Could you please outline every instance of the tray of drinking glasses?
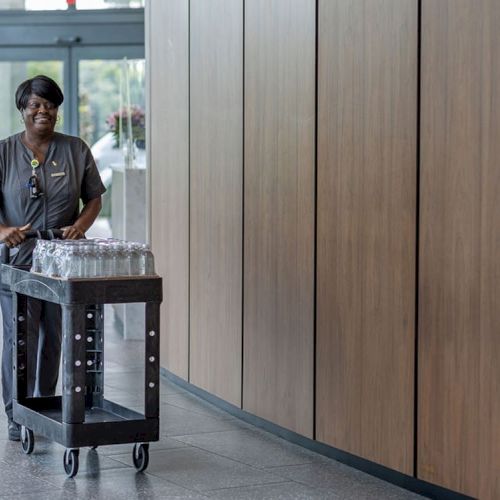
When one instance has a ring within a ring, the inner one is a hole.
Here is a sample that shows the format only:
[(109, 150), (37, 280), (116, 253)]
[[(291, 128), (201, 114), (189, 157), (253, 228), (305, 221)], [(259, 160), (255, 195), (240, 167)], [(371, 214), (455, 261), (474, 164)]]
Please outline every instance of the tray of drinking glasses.
[(142, 243), (113, 239), (94, 238), (94, 239), (67, 240), (57, 239), (38, 239), (33, 252), (33, 262), (31, 270), (49, 276), (54, 276), (66, 278), (82, 278), (128, 276), (149, 276), (154, 275), (154, 257), (148, 245)]

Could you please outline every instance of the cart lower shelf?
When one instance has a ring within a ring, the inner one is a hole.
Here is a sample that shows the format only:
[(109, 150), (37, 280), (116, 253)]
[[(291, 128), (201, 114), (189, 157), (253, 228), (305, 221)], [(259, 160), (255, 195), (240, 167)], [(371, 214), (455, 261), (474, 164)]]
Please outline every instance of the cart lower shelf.
[[(98, 407), (94, 407), (85, 410), (85, 423), (112, 422), (117, 422), (127, 420), (127, 419), (111, 411), (108, 411)], [(45, 416), (57, 422), (62, 422), (62, 411), (55, 409), (45, 409), (40, 411), (40, 414)]]
[(93, 447), (115, 444), (138, 443), (158, 441), (159, 437), (159, 418), (145, 418), (142, 414), (113, 402), (105, 399), (101, 402), (85, 409), (85, 421), (81, 423), (67, 423), (62, 421), (62, 396), (39, 398), (27, 398), (21, 402), (14, 400), (14, 420), (29, 429), (68, 448)]

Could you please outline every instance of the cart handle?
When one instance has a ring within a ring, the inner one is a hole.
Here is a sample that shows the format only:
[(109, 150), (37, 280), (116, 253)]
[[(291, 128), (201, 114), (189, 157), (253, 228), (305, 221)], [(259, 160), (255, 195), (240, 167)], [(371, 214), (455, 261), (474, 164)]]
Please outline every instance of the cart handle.
[[(26, 239), (40, 239), (49, 240), (58, 239), (62, 239), (63, 231), (60, 229), (52, 229), (48, 230), (29, 230), (24, 233)], [(3, 243), (0, 250), (0, 264), (7, 264), (9, 261), (9, 253), (10, 249)]]

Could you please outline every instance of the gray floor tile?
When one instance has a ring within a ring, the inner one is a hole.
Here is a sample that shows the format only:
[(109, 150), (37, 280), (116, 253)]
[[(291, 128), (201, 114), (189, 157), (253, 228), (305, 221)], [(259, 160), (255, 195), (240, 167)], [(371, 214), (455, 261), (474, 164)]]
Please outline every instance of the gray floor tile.
[[(22, 451), (20, 443), (7, 442), (6, 444), (0, 442), (0, 461), (19, 470), (26, 474), (40, 478), (46, 478), (51, 475), (64, 474), (63, 461), (64, 448), (57, 444), (35, 435), (35, 449), (31, 455), (25, 455)], [(108, 469), (124, 468), (127, 465), (107, 457), (94, 452), (87, 448), (80, 449), (79, 464), (79, 470), (83, 471), (96, 472)]]
[[(144, 373), (144, 363), (139, 360), (136, 366), (128, 367), (124, 367), (122, 363), (117, 362), (106, 359), (105, 368), (105, 374), (122, 373), (126, 372), (129, 373)], [(115, 346), (110, 347), (113, 348), (119, 349), (119, 345), (115, 344)], [(110, 346), (105, 346), (107, 348)]]
[[(128, 383), (125, 381), (130, 380), (128, 377), (142, 375), (135, 373), (128, 373), (124, 381), (120, 381), (120, 372), (115, 372), (110, 382), (108, 383), (109, 376), (105, 376), (105, 385), (104, 394), (105, 398), (109, 400), (130, 408), (134, 408), (138, 407), (144, 410), (144, 391), (142, 378), (138, 383), (137, 381)], [(179, 387), (174, 387), (169, 383), (162, 380), (160, 384), (160, 404), (166, 403), (168, 397), (173, 396), (182, 395), (182, 389)]]
[[(183, 487), (201, 492), (205, 492), (209, 490), (240, 486), (245, 486), (270, 483), (283, 481), (280, 477), (264, 471), (194, 448), (189, 447), (180, 449), (154, 452), (150, 453), (150, 463), (148, 469), (148, 473), (168, 480)], [(131, 463), (131, 458), (128, 454), (123, 456), (112, 457), (127, 464)]]
[(140, 407), (143, 412), (144, 409), (144, 396), (130, 393), (122, 390), (113, 389), (109, 390), (105, 385), (104, 397), (108, 400), (129, 408), (138, 408)]
[(9, 442), (8, 436), (7, 421), (8, 420), (0, 420), (0, 446), (1, 448), (4, 444)]
[(223, 419), (204, 416), (172, 405), (167, 404), (161, 406), (160, 425), (160, 430), (163, 435), (171, 437), (210, 432), (247, 429), (248, 425), (237, 419)]
[(327, 463), (320, 463), (295, 466), (273, 467), (265, 469), (285, 478), (316, 488), (327, 493), (332, 493), (345, 500), (373, 500), (377, 499), (392, 500), (415, 500), (425, 498), (361, 472), (332, 460)]
[(100, 474), (95, 472), (79, 473), (75, 479), (67, 479), (64, 475), (48, 477), (48, 481), (58, 487), (63, 487), (68, 494), (67, 498), (77, 497), (82, 499), (103, 500), (127, 500), (136, 499), (140, 500), (157, 498), (158, 499), (184, 499), (201, 500), (207, 497), (172, 483), (166, 480), (147, 473), (137, 473), (134, 469), (106, 471)]
[(215, 418), (232, 419), (235, 417), (194, 395), (187, 393), (179, 393), (177, 394), (169, 394), (161, 399), (162, 404), (167, 404), (200, 414)]
[(300, 484), (293, 482), (286, 482), (277, 484), (235, 488), (229, 488), (221, 490), (214, 490), (208, 493), (211, 498), (221, 500), (336, 500), (340, 498), (332, 493), (322, 491)]
[[(99, 455), (109, 456), (116, 455), (122, 455), (128, 453), (132, 453), (133, 448), (134, 444), (116, 444), (118, 445), (102, 446), (98, 447), (96, 451)], [(172, 449), (186, 447), (186, 444), (177, 440), (164, 437), (159, 441), (150, 443), (150, 451), (159, 450)]]
[(115, 389), (122, 390), (128, 392), (132, 394), (144, 394), (144, 377), (141, 372), (137, 373), (130, 372), (126, 373), (114, 372), (107, 375), (105, 379), (105, 387)]
[(249, 430), (237, 430), (223, 432), (199, 434), (187, 436), (175, 436), (180, 441), (241, 462), (258, 467), (264, 467), (303, 464), (314, 462), (325, 462), (325, 458), (315, 453), (282, 440), (263, 431)]
[(15, 464), (11, 464), (0, 460), (0, 492), (5, 495), (10, 495), (19, 498), (21, 494), (49, 492), (53, 488), (50, 483), (26, 472), (26, 471)]
[[(139, 396), (144, 394), (144, 378), (142, 372), (128, 372), (124, 373), (120, 372), (114, 372), (105, 375), (105, 388), (109, 391), (118, 390), (132, 395)], [(160, 394), (165, 396), (182, 393), (183, 389), (169, 382), (162, 379), (160, 385)]]
[(76, 496), (66, 489), (54, 488), (54, 486), (50, 485), (51, 491), (38, 491), (34, 493), (10, 494), (4, 495), (0, 494), (0, 499), (3, 500), (67, 500), (71, 497), (71, 500), (77, 500), (82, 497)]

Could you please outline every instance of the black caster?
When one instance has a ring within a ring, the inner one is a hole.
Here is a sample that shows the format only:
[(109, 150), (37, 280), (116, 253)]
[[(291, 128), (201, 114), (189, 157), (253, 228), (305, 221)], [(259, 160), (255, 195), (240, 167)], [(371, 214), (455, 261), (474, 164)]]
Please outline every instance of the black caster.
[(34, 446), (34, 434), (32, 430), (27, 428), (23, 425), (21, 428), (21, 443), (23, 451), (26, 454), (30, 454), (33, 452)]
[(141, 444), (135, 444), (133, 451), (133, 462), (135, 467), (138, 472), (142, 472), (147, 468), (149, 461), (149, 444), (145, 443)]
[(95, 446), (91, 446), (90, 449), (93, 451), (95, 451), (98, 447), (96, 444)]
[(78, 473), (79, 463), (79, 449), (66, 449), (64, 453), (64, 468), (67, 475), (70, 478), (74, 477)]

